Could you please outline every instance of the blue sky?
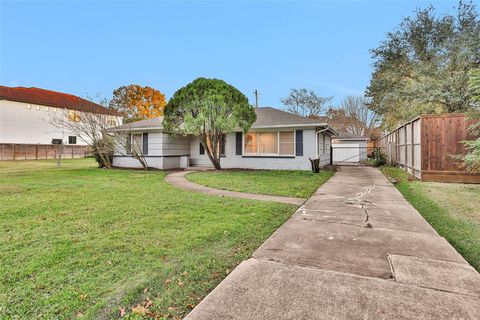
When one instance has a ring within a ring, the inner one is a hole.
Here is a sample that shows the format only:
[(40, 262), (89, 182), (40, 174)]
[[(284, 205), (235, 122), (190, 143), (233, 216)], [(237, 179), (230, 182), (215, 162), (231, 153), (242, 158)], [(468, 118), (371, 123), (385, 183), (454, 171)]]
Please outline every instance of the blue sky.
[(116, 87), (133, 83), (151, 86), (165, 93), (168, 99), (179, 88), (200, 76), (220, 78), (240, 89), (254, 103), (253, 90), (258, 89), (260, 93), (260, 104), (281, 107), (280, 99), (288, 94), (290, 88), (309, 88), (325, 96), (333, 96), (335, 105), (347, 94), (362, 94), (368, 84), (372, 68), (369, 49), (376, 47), (385, 37), (386, 33), (399, 24), (404, 17), (412, 14), (416, 7), (425, 7), (432, 3), (440, 14), (454, 9), (455, 1), (434, 2), (430, 1), (272, 2), (233, 1), (207, 2), (137, 2), (117, 1), (7, 2), (0, 0), (0, 84), (10, 86), (33, 86), (80, 95), (87, 93), (92, 97), (99, 93), (109, 98)]

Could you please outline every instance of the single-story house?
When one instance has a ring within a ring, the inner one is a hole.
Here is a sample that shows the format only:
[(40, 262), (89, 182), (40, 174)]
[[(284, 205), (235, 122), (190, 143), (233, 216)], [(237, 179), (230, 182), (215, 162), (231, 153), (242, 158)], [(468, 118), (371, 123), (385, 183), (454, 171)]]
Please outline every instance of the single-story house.
[[(321, 167), (330, 163), (330, 146), (332, 137), (338, 133), (325, 123), (296, 115), (270, 107), (260, 107), (255, 109), (257, 119), (248, 132), (244, 133), (240, 130), (225, 134), (221, 148), (221, 157), (220, 161), (222, 168), (266, 169), (311, 170), (310, 158), (319, 158)], [(160, 169), (185, 168), (191, 166), (212, 166), (210, 161), (197, 137), (193, 135), (179, 136), (165, 131), (162, 125), (163, 117), (158, 117), (119, 126), (116, 130), (124, 130), (129, 132), (131, 141), (129, 145), (142, 151), (149, 166)], [(141, 167), (139, 161), (129, 155), (128, 150), (123, 150), (118, 149), (114, 152), (113, 166), (122, 167), (137, 168)]]
[(367, 142), (369, 138), (362, 136), (354, 134), (346, 133), (340, 133), (332, 140), (333, 164), (341, 164), (358, 163), (367, 159), (367, 155), (368, 151), (367, 146)]

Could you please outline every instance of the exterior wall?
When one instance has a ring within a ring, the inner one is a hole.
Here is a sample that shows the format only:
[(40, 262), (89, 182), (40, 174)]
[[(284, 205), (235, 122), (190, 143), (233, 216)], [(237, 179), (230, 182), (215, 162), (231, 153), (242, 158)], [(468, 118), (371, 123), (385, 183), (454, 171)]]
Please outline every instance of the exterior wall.
[[(220, 161), (222, 168), (228, 169), (232, 168), (255, 169), (288, 170), (311, 170), (311, 166), (309, 158), (316, 158), (317, 147), (315, 137), (316, 133), (314, 129), (303, 129), (303, 156), (281, 157), (267, 157), (257, 156), (253, 157), (249, 156), (236, 155), (236, 140), (235, 133), (230, 133), (226, 135), (226, 141), (225, 150), (226, 156), (222, 157)], [(323, 166), (329, 164), (330, 158), (330, 137), (328, 136), (327, 154), (319, 155), (321, 161), (320, 165)], [(192, 138), (192, 143), (191, 150), (199, 150), (198, 139), (194, 142)], [(210, 165), (210, 161), (206, 155), (206, 164)], [(193, 155), (191, 155), (192, 159), (192, 166), (195, 162), (193, 160)]]
[[(225, 155), (220, 161), (222, 168), (229, 169), (229, 168), (287, 170), (311, 170), (311, 166), (309, 158), (317, 158), (317, 151), (323, 150), (316, 145), (316, 131), (313, 129), (305, 129), (303, 132), (303, 156), (275, 157), (249, 156), (236, 155), (236, 132), (226, 134)], [(150, 167), (161, 169), (168, 169), (185, 167), (185, 156), (190, 155), (190, 165), (199, 166), (212, 166), (210, 161), (207, 155), (200, 155), (199, 141), (198, 137), (191, 136), (185, 137), (179, 136), (175, 137), (167, 133), (159, 132), (149, 132), (149, 153), (146, 160)], [(140, 162), (131, 157), (124, 156), (125, 152), (119, 149), (114, 158), (114, 166), (133, 168), (141, 168)], [(319, 154), (321, 167), (330, 163), (330, 151), (331, 137), (325, 134), (325, 154)], [(318, 134), (321, 140), (323, 134)]]
[[(64, 132), (51, 123), (56, 117), (67, 117), (69, 111), (65, 109), (5, 100), (0, 100), (0, 143), (19, 144), (51, 144), (52, 139), (63, 139), (64, 144), (68, 144), (68, 135), (74, 135), (65, 130)], [(76, 145), (86, 145), (86, 143), (78, 136)], [(120, 118), (116, 118), (119, 125), (121, 122)]]
[[(190, 151), (190, 141), (189, 137), (175, 136), (160, 131), (154, 132), (148, 131), (148, 155), (144, 156), (149, 167), (160, 169), (167, 169), (182, 168), (187, 166), (185, 156), (188, 156)], [(126, 155), (125, 150), (116, 149), (113, 161), (113, 165), (118, 167), (135, 168), (141, 168), (141, 164), (134, 158)]]

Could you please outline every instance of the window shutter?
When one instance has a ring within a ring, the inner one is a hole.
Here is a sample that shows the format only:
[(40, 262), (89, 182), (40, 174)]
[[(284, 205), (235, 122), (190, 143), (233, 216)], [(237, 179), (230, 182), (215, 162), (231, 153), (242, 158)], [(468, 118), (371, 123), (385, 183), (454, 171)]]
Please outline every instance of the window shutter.
[(199, 142), (199, 153), (200, 155), (204, 155), (205, 154), (205, 150), (201, 142)]
[(297, 130), (296, 133), (295, 141), (296, 145), (296, 156), (303, 156), (303, 131), (301, 130)]
[(143, 150), (143, 155), (148, 155), (148, 133), (143, 133), (143, 147), (142, 152)]
[(242, 155), (242, 132), (236, 132), (236, 155)]

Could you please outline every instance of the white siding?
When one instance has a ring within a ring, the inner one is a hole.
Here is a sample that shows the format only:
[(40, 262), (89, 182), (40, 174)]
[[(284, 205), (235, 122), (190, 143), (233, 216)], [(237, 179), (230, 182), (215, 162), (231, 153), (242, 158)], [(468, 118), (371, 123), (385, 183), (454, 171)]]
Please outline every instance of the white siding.
[[(303, 130), (303, 156), (287, 157), (244, 157), (241, 155), (236, 155), (236, 140), (235, 133), (229, 133), (226, 137), (226, 157), (222, 157), (220, 161), (222, 168), (226, 169), (231, 168), (257, 169), (288, 170), (311, 170), (311, 166), (309, 158), (316, 158), (316, 145), (315, 130), (311, 129)], [(330, 149), (328, 148), (327, 154), (321, 156), (321, 166), (328, 165), (330, 158)], [(330, 137), (328, 137), (328, 143), (330, 143)], [(198, 151), (198, 140), (196, 148)]]
[[(303, 132), (303, 156), (285, 157), (245, 157), (241, 155), (236, 155), (236, 133), (230, 133), (226, 134), (226, 142), (225, 157), (221, 157), (220, 161), (222, 168), (266, 169), (291, 170), (310, 170), (311, 166), (309, 158), (317, 158), (316, 133), (314, 129), (305, 129)], [(161, 169), (181, 168), (181, 159), (180, 155), (190, 155), (190, 164), (194, 166), (212, 166), (210, 161), (207, 155), (200, 155), (199, 138), (191, 136), (186, 137), (169, 135), (168, 133), (156, 132), (149, 132), (149, 154), (146, 158), (149, 166)], [(123, 167), (140, 167), (138, 161), (130, 157), (120, 156), (115, 156), (113, 165)], [(325, 134), (325, 153), (318, 155), (321, 160), (321, 166), (329, 164), (330, 158), (330, 149), (331, 137)]]
[[(59, 128), (52, 124), (57, 117), (67, 117), (69, 110), (27, 103), (4, 100), (0, 100), (0, 143), (35, 144), (51, 144), (52, 139), (63, 139), (64, 144), (68, 144), (68, 136), (73, 134)], [(87, 143), (77, 136), (77, 145), (86, 145)], [(117, 118), (118, 123), (121, 123), (121, 119)]]

